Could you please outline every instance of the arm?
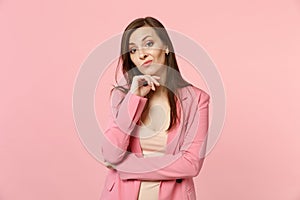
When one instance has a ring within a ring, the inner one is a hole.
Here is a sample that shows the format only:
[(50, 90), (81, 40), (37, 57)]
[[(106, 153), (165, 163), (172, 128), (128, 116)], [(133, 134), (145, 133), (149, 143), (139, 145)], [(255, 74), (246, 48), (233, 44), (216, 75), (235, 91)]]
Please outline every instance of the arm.
[(193, 177), (198, 175), (202, 166), (204, 160), (206, 140), (208, 127), (208, 106), (210, 97), (207, 93), (202, 92), (197, 104), (193, 117), (191, 115), (188, 125), (184, 141), (179, 153), (174, 155), (169, 154), (164, 156), (140, 158), (131, 152), (123, 161), (116, 166), (121, 179), (125, 180), (128, 179), (151, 180), (171, 180), (179, 178)]
[(104, 136), (101, 147), (101, 151), (104, 159), (104, 163), (108, 165), (113, 164), (119, 163), (124, 157), (127, 151), (127, 146), (128, 148), (131, 133), (135, 126), (141, 115), (147, 100), (147, 98), (141, 97), (134, 94), (130, 92), (130, 91), (126, 94), (121, 91), (115, 88), (112, 93), (111, 100), (111, 104), (112, 110), (111, 114), (109, 118), (108, 126), (104, 132)]

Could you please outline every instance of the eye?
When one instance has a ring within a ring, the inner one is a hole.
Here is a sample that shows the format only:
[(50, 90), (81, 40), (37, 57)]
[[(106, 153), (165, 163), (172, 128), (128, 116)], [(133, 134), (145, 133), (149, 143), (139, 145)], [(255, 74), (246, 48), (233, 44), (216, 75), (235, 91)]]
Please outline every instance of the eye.
[(134, 54), (136, 50), (135, 48), (132, 48), (128, 51), (132, 54)]
[(148, 41), (146, 44), (146, 46), (150, 47), (153, 46), (154, 43), (152, 41)]

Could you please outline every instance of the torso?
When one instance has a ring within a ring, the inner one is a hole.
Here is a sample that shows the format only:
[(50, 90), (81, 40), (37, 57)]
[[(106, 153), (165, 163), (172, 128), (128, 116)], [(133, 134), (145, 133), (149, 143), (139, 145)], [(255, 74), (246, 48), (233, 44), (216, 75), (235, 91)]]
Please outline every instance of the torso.
[[(143, 155), (144, 157), (159, 156), (163, 155), (165, 153), (165, 149), (167, 142), (167, 129), (169, 125), (170, 119), (170, 108), (167, 97), (161, 95), (157, 97), (152, 97), (149, 101), (148, 107), (143, 113), (141, 117), (141, 125), (139, 128), (139, 132), (140, 142), (142, 149)], [(161, 181), (157, 180), (158, 181), (141, 181), (138, 200), (158, 200), (159, 189)]]
[(170, 107), (167, 96), (166, 95), (162, 95), (157, 97), (153, 96), (149, 101), (149, 104), (147, 108), (143, 113), (141, 117), (141, 123), (146, 127), (154, 131), (163, 131), (167, 130), (168, 127), (170, 122)]

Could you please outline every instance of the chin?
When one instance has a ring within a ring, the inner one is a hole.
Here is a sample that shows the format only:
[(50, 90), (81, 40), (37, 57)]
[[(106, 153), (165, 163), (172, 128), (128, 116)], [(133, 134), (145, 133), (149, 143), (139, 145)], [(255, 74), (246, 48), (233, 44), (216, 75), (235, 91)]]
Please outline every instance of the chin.
[(158, 73), (156, 72), (146, 71), (141, 73), (143, 73), (145, 75), (155, 76), (153, 75), (158, 76)]

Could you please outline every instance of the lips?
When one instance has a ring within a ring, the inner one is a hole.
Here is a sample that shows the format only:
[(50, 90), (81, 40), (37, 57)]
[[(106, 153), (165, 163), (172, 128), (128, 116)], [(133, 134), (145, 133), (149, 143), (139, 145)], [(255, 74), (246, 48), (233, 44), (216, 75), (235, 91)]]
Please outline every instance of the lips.
[(141, 65), (143, 66), (147, 66), (151, 64), (152, 62), (152, 60), (150, 60), (145, 62)]

